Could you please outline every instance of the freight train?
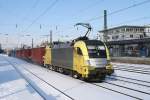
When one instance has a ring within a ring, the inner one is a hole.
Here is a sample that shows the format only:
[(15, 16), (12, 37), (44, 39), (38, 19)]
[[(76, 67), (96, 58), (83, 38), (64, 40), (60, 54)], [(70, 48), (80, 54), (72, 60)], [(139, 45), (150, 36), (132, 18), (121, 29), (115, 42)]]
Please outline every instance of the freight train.
[(33, 61), (34, 62), (39, 64), (43, 64), (45, 67), (55, 71), (57, 71), (61, 73), (70, 74), (75, 78), (79, 78), (84, 80), (99, 79), (104, 79), (106, 75), (111, 75), (114, 71), (113, 67), (110, 62), (110, 60), (109, 51), (105, 43), (99, 40), (91, 40), (86, 36), (90, 29), (89, 27), (88, 30), (88, 31), (85, 36), (77, 38), (71, 42), (65, 42), (67, 43), (59, 42), (54, 42), (53, 45), (45, 47), (35, 48), (30, 49), (18, 50), (16, 52), (16, 56), (22, 58)]

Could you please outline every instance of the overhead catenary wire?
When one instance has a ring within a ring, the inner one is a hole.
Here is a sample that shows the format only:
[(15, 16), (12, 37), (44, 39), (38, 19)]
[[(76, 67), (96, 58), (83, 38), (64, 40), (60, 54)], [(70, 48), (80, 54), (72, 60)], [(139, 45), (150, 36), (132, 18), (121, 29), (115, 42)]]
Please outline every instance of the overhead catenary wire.
[(32, 7), (33, 8), (34, 8), (38, 5), (39, 1), (40, 0), (36, 0)]
[(112, 27), (122, 25), (127, 23), (136, 22), (143, 20), (150, 19), (150, 16), (145, 16), (143, 17), (138, 18), (130, 20), (129, 20), (116, 24), (109, 26)]
[[(44, 11), (31, 22), (31, 24), (29, 24), (29, 26), (22, 32), (26, 32), (32, 25), (36, 23), (37, 19), (38, 20), (44, 15), (56, 4), (58, 0), (55, 0), (52, 4), (47, 7)], [(32, 9), (37, 5), (39, 1), (37, 0), (36, 1), (32, 7)], [(42, 27), (40, 23), (40, 25), (40, 30)], [(18, 43), (19, 45), (19, 40)], [(20, 37), (19, 38), (20, 40)]]
[(38, 20), (44, 15), (51, 9), (55, 6), (58, 1), (59, 0), (55, 0), (52, 4), (45, 9), (40, 15), (35, 18), (32, 22), (23, 32), (25, 32)]
[[(130, 5), (130, 6), (123, 8), (117, 10), (107, 14), (108, 16), (109, 14), (109, 16), (117, 13), (122, 12), (135, 7), (148, 3), (150, 3), (150, 0), (146, 0), (144, 1)], [(105, 16), (100, 16), (86, 20), (87, 21), (92, 21), (97, 20), (104, 17)]]
[(78, 11), (78, 16), (76, 13), (75, 16), (77, 15), (78, 17), (80, 12), (81, 13), (88, 11), (88, 9), (90, 9), (97, 6), (98, 4), (104, 1), (105, 0), (98, 0), (93, 3), (89, 5), (88, 5), (84, 8)]
[(39, 0), (36, 0), (33, 4), (29, 10), (30, 12), (27, 13), (22, 20), (24, 21), (26, 18), (27, 16), (28, 18), (29, 14), (31, 14), (31, 10), (33, 10), (38, 4)]

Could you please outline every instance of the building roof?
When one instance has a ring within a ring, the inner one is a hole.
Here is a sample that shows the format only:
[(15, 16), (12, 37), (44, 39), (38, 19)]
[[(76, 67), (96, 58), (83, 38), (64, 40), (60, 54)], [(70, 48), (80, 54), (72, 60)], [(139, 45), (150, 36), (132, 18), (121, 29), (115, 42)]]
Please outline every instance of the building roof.
[[(150, 28), (150, 26), (137, 26), (125, 25), (121, 25), (123, 26), (119, 26), (107, 29), (107, 32), (108, 31), (116, 29), (125, 28)], [(102, 30), (98, 32), (102, 32), (106, 31), (106, 30)]]

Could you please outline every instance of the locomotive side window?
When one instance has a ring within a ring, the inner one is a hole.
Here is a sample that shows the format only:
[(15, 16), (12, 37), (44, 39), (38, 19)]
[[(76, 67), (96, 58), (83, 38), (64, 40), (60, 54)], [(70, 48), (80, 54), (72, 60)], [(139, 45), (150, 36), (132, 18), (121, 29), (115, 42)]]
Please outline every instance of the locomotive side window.
[(77, 48), (77, 54), (82, 55), (83, 55), (81, 50), (78, 46)]
[(106, 58), (106, 51), (104, 46), (95, 46), (91, 45), (93, 46), (87, 46), (90, 59), (91, 58)]

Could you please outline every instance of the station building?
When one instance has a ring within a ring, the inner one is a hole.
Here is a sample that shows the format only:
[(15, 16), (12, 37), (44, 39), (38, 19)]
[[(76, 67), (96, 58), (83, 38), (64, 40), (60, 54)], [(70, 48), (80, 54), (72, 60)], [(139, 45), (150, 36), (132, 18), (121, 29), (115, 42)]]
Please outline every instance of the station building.
[(125, 26), (121, 26), (112, 28), (105, 30), (99, 31), (105, 38), (106, 36), (107, 41), (108, 42), (106, 42), (109, 48), (111, 56), (116, 57), (125, 57), (123, 56), (132, 57), (150, 57), (150, 26), (133, 26), (123, 25)]

